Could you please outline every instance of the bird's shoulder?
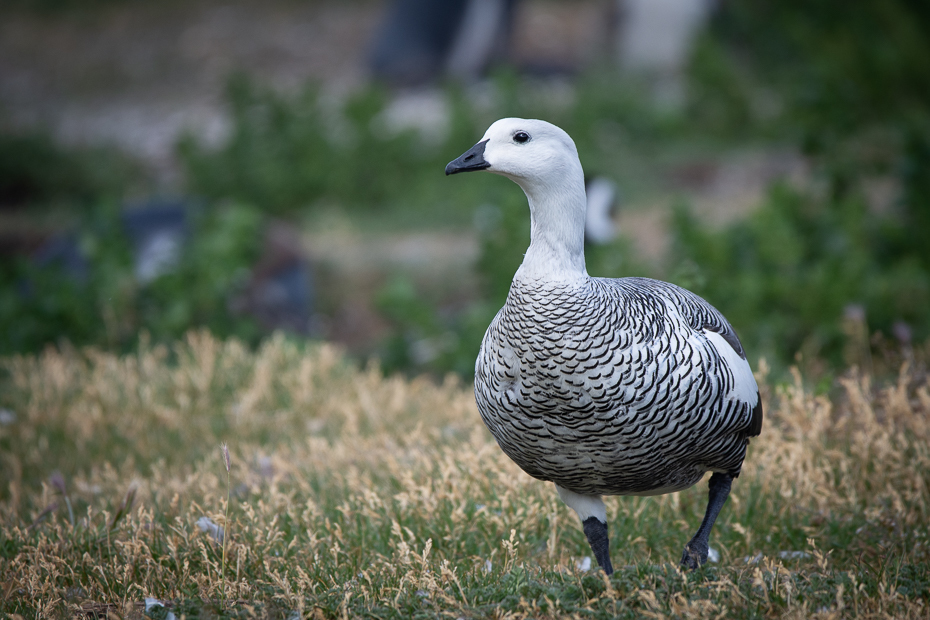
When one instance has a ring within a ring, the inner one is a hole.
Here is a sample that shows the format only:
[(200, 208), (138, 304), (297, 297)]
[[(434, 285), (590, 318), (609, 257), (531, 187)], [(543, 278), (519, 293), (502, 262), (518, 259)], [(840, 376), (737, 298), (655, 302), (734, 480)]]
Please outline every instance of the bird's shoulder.
[(628, 301), (628, 309), (643, 315), (657, 314), (680, 317), (682, 324), (678, 329), (686, 327), (695, 332), (709, 332), (717, 334), (727, 343), (740, 358), (746, 359), (745, 352), (735, 330), (723, 314), (707, 301), (695, 293), (673, 283), (642, 277), (629, 277), (625, 278), (591, 278), (592, 286), (598, 287)]

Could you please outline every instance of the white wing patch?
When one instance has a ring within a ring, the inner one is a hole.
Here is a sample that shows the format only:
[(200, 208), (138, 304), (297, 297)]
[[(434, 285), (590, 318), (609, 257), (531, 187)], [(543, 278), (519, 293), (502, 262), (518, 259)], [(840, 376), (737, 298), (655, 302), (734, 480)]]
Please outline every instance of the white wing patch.
[(733, 348), (719, 333), (706, 329), (704, 333), (707, 339), (733, 374), (735, 382), (733, 389), (727, 396), (748, 404), (753, 408), (758, 402), (759, 396), (757, 384), (752, 373), (748, 360), (740, 357)]

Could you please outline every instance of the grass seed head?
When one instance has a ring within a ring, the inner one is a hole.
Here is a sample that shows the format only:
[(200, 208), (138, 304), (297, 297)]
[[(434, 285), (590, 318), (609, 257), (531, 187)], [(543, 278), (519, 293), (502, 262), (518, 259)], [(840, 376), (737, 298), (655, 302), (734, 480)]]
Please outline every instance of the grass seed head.
[(222, 445), (222, 452), (224, 457), (224, 461), (227, 474), (230, 472), (230, 458), (227, 444), (224, 442)]
[[(617, 573), (606, 587), (599, 575), (576, 571), (576, 562), (590, 552), (579, 523), (559, 501), (550, 485), (528, 478), (504, 455), (484, 427), (468, 386), (383, 376), (376, 367), (355, 368), (333, 346), (301, 346), (278, 336), (251, 352), (235, 340), (221, 341), (199, 332), (171, 349), (150, 347), (131, 355), (65, 350), (3, 360), (5, 404), (18, 412), (18, 423), (0, 429), (6, 447), (0, 474), (0, 538), (4, 542), (0, 582), (18, 584), (0, 603), (0, 613), (75, 615), (83, 603), (121, 607), (150, 595), (173, 605), (186, 599), (244, 601), (258, 609), (311, 610), (326, 617), (364, 615), (386, 606), (398, 613), (487, 615), (488, 600), (501, 604), (501, 616), (706, 616), (711, 615), (809, 617), (817, 610), (849, 617), (925, 617), (922, 597), (930, 591), (930, 490), (930, 380), (918, 363), (903, 366), (896, 381), (885, 385), (853, 372), (842, 377), (832, 398), (811, 392), (798, 372), (788, 385), (760, 384), (769, 416), (762, 435), (753, 441), (742, 472), (713, 537), (721, 558), (699, 579), (662, 568), (699, 524), (706, 501), (706, 485), (667, 496), (607, 498)], [(54, 501), (67, 489), (77, 520), (69, 528)], [(234, 435), (240, 458), (235, 488), (230, 488), (231, 456), (223, 439)], [(214, 448), (219, 442), (227, 477), (217, 473)], [(124, 495), (115, 512), (110, 501)]]

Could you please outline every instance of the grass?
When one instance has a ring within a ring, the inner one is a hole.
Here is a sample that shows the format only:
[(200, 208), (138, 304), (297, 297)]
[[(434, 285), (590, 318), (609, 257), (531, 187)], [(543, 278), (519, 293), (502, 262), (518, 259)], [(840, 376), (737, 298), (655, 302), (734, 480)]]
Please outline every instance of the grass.
[[(615, 576), (578, 569), (582, 558), (591, 554), (577, 520), (558, 499), (551, 485), (533, 480), (508, 461), (480, 422), (469, 387), (451, 376), (443, 383), (383, 375), (377, 367), (356, 368), (333, 346), (302, 344), (274, 336), (253, 352), (238, 342), (195, 331), (171, 347), (142, 344), (130, 355), (64, 348), (2, 359), (0, 457), (0, 613), (13, 617), (138, 617), (389, 618), (664, 618), (668, 617), (925, 618), (930, 590), (930, 440), (930, 379), (920, 364), (904, 365), (896, 381), (878, 386), (852, 369), (843, 376), (833, 398), (811, 394), (796, 371), (793, 383), (772, 387), (760, 373), (768, 417), (710, 539), (721, 559), (692, 574), (683, 574), (673, 564), (702, 517), (707, 485), (656, 498), (611, 498), (608, 502)], [(204, 516), (225, 530), (222, 538), (196, 525)], [(146, 597), (163, 602), (144, 612)], [(228, 441), (229, 477), (223, 447)]]

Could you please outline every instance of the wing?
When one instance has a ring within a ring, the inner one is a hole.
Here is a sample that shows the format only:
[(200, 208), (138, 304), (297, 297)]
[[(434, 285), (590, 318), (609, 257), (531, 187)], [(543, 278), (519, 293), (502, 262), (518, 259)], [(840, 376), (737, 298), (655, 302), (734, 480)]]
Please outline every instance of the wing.
[(750, 410), (750, 416), (745, 433), (747, 437), (758, 436), (761, 432), (763, 420), (763, 411), (758, 388), (744, 350), (734, 329), (722, 314), (703, 298), (681, 287), (670, 283), (644, 278), (624, 278), (616, 281), (658, 295), (671, 303), (693, 331), (704, 337), (719, 359), (719, 363), (726, 367), (733, 378), (733, 384), (725, 397), (742, 404)]

